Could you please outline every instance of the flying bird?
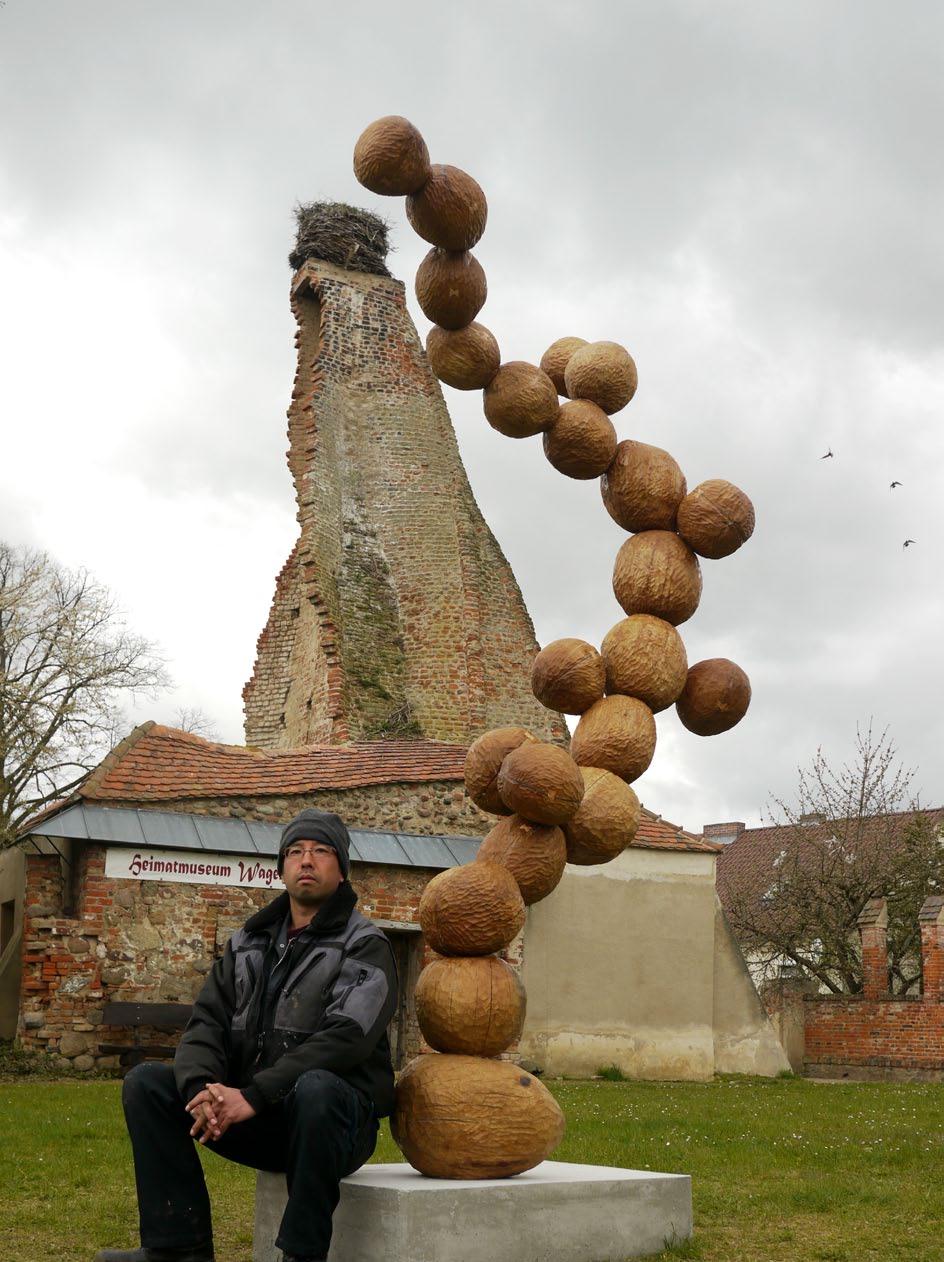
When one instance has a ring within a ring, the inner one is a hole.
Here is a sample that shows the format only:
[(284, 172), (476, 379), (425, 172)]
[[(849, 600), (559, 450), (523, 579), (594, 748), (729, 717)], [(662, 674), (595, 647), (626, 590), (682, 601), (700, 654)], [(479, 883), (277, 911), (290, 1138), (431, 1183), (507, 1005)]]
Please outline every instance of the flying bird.
[(830, 448), (820, 459), (824, 459), (833, 457), (833, 454)]
[(899, 481), (892, 481), (890, 485), (890, 489), (895, 489), (903, 484)]
[(916, 543), (916, 541), (912, 539), (906, 539), (903, 544), (903, 548), (907, 548), (910, 545)]

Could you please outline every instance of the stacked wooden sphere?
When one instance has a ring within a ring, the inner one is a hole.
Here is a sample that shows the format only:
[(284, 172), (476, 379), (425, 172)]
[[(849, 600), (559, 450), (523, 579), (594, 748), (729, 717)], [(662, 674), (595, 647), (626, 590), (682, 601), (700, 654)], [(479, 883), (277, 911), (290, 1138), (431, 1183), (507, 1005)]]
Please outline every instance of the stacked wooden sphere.
[(485, 416), (493, 428), (512, 439), (542, 435), (545, 455), (557, 471), (576, 479), (600, 478), (604, 507), (628, 536), (616, 556), (612, 589), (626, 616), (607, 633), (599, 650), (581, 639), (561, 638), (542, 649), (533, 663), (532, 690), (550, 710), (579, 716), (568, 753), (515, 726), (487, 732), (469, 748), (465, 774), (467, 793), (480, 808), (501, 817), (486, 837), (474, 863), (445, 871), (430, 882), (420, 903), (420, 920), (427, 942), (441, 956), (422, 971), (415, 996), (423, 1036), (439, 1054), (414, 1059), (399, 1078), (393, 1134), (411, 1164), (426, 1175), (481, 1179), (516, 1173), (543, 1161), (564, 1134), (561, 1111), (538, 1079), (498, 1057), (520, 1036), (526, 1000), (518, 976), (498, 955), (522, 929), (526, 907), (555, 889), (567, 862), (588, 866), (612, 861), (635, 838), (641, 808), (631, 784), (649, 767), (657, 745), (654, 714), (674, 705), (684, 727), (701, 736), (716, 735), (736, 725), (748, 709), (752, 690), (744, 670), (725, 658), (708, 659), (690, 667), (678, 626), (695, 614), (703, 588), (699, 557), (716, 559), (731, 555), (754, 531), (754, 508), (742, 490), (722, 479), (707, 480), (689, 492), (681, 468), (666, 450), (637, 441), (619, 441), (611, 417), (629, 403), (637, 390), (637, 368), (628, 350), (614, 342), (564, 337), (551, 344), (537, 365), (521, 361), (502, 362), (496, 337), (476, 320), (488, 294), (485, 273), (471, 252), (487, 224), (487, 200), (474, 178), (455, 167), (431, 164), (422, 135), (405, 118), (390, 116), (369, 125), (356, 144), (353, 170), (361, 183), (376, 193), (405, 196), (409, 222), (432, 247), (417, 271), (415, 295), (433, 326), (426, 343), (429, 362), (440, 381), (462, 390), (483, 389)]

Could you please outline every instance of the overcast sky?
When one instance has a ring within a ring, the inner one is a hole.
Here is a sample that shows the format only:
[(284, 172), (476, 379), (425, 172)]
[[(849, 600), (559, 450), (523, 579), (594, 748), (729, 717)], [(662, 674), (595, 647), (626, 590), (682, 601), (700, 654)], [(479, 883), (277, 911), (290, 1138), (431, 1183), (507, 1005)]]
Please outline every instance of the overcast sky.
[[(537, 360), (551, 340), (570, 334), (622, 342), (636, 358), (641, 384), (617, 431), (669, 449), (692, 485), (726, 476), (753, 497), (759, 521), (752, 541), (730, 559), (703, 563), (703, 603), (682, 631), (690, 659), (731, 656), (751, 675), (754, 702), (733, 732), (705, 740), (685, 732), (670, 709), (660, 717), (657, 757), (637, 787), (647, 806), (695, 831), (713, 820), (760, 821), (770, 794), (793, 797), (797, 770), (821, 746), (838, 762), (851, 754), (857, 722), (888, 725), (926, 805), (944, 804), (942, 419), (944, 11), (936, 2), (653, 0), (649, 3), (329, 4), (193, 0), (8, 0), (0, 10), (0, 417), (0, 537), (45, 548), (68, 566), (86, 566), (117, 594), (133, 627), (159, 642), (177, 687), (128, 717), (172, 722), (179, 706), (203, 709), (226, 741), (242, 741), (241, 695), (280, 569), (296, 537), (293, 492), (283, 453), (295, 351), (287, 293), (295, 200), (340, 199), (377, 210), (392, 221), (392, 270), (404, 281), (421, 335), (429, 326), (412, 299), (412, 275), (427, 247), (408, 229), (401, 200), (379, 198), (355, 184), (350, 157), (359, 131), (378, 115), (404, 113), (425, 133), (433, 159), (464, 167), (484, 185), (491, 211), (478, 254), (491, 286), (483, 315), (507, 358)], [(480, 506), (513, 566), (542, 642), (573, 634), (597, 643), (621, 614), (609, 585), (621, 533), (601, 507), (597, 484), (566, 480), (545, 462), (539, 439), (515, 443), (489, 429), (479, 396), (445, 390), (463, 457)]]

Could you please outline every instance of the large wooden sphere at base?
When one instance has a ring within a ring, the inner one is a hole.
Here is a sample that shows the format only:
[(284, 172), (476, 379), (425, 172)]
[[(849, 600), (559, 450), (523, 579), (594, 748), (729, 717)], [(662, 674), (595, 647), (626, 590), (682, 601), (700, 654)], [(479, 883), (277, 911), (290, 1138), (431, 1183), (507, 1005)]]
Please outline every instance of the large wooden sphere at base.
[(748, 496), (732, 483), (721, 479), (711, 479), (695, 487), (680, 504), (677, 517), (677, 528), (684, 541), (699, 555), (712, 559), (720, 559), (736, 551), (753, 533), (755, 522), (754, 508)]
[(524, 902), (529, 905), (541, 900), (554, 890), (562, 877), (567, 859), (564, 835), (558, 826), (534, 823), (515, 814), (502, 819), (492, 828), (483, 841), (475, 860), (500, 863), (509, 870), (517, 882)]
[(529, 821), (559, 826), (573, 815), (582, 800), (584, 788), (579, 769), (569, 754), (558, 746), (541, 742), (528, 742), (520, 745), (506, 757), (500, 769), (497, 782), (498, 792), (506, 806)]
[(500, 350), (494, 335), (483, 325), (473, 322), (454, 332), (434, 325), (427, 336), (426, 349), (430, 365), (439, 380), (457, 389), (466, 390), (484, 389), (491, 381), (500, 366)]
[(431, 879), (425, 888), (419, 903), (419, 919), (427, 944), (435, 951), (444, 955), (486, 955), (501, 950), (511, 942), (524, 925), (525, 908), (516, 880), (503, 865), (482, 861), (444, 870)]
[(508, 1061), (434, 1053), (414, 1059), (400, 1075), (391, 1125), (393, 1137), (409, 1163), (422, 1174), (436, 1178), (463, 1179), (487, 1179), (507, 1177), (536, 1167), (552, 1153), (564, 1135), (564, 1117), (555, 1099), (537, 1078)]
[(577, 349), (568, 359), (564, 375), (566, 394), (572, 399), (589, 399), (610, 415), (620, 410), (630, 402), (637, 388), (637, 372), (635, 363), (627, 350), (616, 342), (598, 341)]
[(364, 130), (356, 143), (354, 153), (354, 173), (359, 182), (365, 187), (381, 195), (404, 196), (418, 192), (429, 178), (431, 169), (428, 149), (419, 131), (406, 119), (400, 116), (385, 116), (373, 122)]
[(525, 991), (519, 975), (512, 967), (495, 955), (476, 957), (447, 957), (434, 959), (421, 971), (415, 990), (416, 1012), (421, 1031), (428, 1044), (438, 1051), (488, 1057), (499, 1055), (520, 1036), (526, 1009)]
[(497, 779), (502, 764), (506, 756), (524, 742), (536, 742), (537, 738), (526, 729), (518, 726), (508, 726), (490, 730), (481, 736), (470, 746), (465, 760), (464, 777), (467, 793), (474, 803), (483, 810), (493, 814), (506, 815), (514, 812), (502, 800), (498, 792)]
[(661, 448), (633, 440), (624, 440), (618, 444), (613, 461), (601, 478), (601, 489), (604, 505), (612, 518), (625, 530), (635, 532), (654, 530), (674, 530), (678, 508), (686, 493), (686, 480), (674, 458)]
[(558, 395), (551, 379), (538, 367), (524, 361), (509, 361), (501, 366), (484, 392), (483, 401), (486, 418), (492, 427), (507, 437), (518, 438), (530, 437), (545, 430), (555, 422), (559, 409)]
[(644, 702), (634, 697), (615, 695), (604, 698), (584, 713), (576, 727), (571, 742), (571, 754), (581, 767), (599, 767), (610, 771), (628, 783), (642, 775), (651, 763), (656, 744), (656, 727), (652, 712)]
[(474, 255), (467, 251), (455, 253), (433, 247), (420, 263), (415, 280), (415, 291), (420, 307), (429, 320), (445, 329), (454, 330), (463, 328), (473, 321), (485, 302), (487, 295), (487, 282), (484, 270)]
[(408, 197), (406, 203), (407, 218), (419, 236), (433, 245), (449, 251), (462, 251), (471, 249), (483, 235), (487, 218), (487, 203), (483, 190), (473, 178), (461, 169), (449, 165), (435, 164), (430, 167), (429, 177), (420, 190)]
[(699, 563), (691, 549), (673, 532), (654, 530), (635, 535), (625, 541), (619, 550), (614, 567), (613, 588), (617, 600), (627, 615), (645, 613), (662, 619), (676, 626), (690, 618), (698, 607), (702, 590), (702, 578)]
[(551, 642), (539, 652), (532, 666), (532, 691), (541, 704), (552, 710), (564, 713), (580, 714), (604, 695), (606, 672), (600, 653), (586, 641), (569, 637)]
[(644, 701), (654, 713), (663, 710), (675, 702), (685, 686), (688, 668), (685, 646), (676, 628), (664, 620), (648, 614), (635, 614), (617, 623), (605, 636), (601, 648), (606, 674), (606, 692), (637, 697)]
[(751, 686), (747, 675), (738, 665), (728, 659), (717, 658), (700, 661), (690, 668), (685, 687), (676, 704), (677, 713), (684, 726), (694, 733), (703, 736), (717, 735), (732, 728), (744, 717), (751, 701)]
[(610, 771), (597, 767), (580, 767), (585, 783), (585, 793), (579, 809), (564, 827), (568, 862), (577, 865), (594, 865), (608, 862), (616, 857), (633, 841), (639, 825), (641, 810), (638, 798), (631, 786)]

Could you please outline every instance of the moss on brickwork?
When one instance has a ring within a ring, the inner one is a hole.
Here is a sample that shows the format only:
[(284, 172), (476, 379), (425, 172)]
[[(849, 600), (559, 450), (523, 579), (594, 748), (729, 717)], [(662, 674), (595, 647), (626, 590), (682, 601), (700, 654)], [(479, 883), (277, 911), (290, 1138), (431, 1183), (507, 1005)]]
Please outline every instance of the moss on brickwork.
[[(375, 533), (352, 513), (344, 522), (342, 562), (337, 587), (340, 610), (340, 643), (345, 665), (344, 682), (344, 700), (351, 740), (378, 736), (403, 735), (401, 715), (412, 715), (405, 691), (404, 645), (400, 630), (399, 612), (388, 565), (380, 550)], [(409, 724), (418, 737), (422, 730), (411, 717)]]
[[(298, 367), (289, 416), (289, 463), (295, 486), (301, 534), (297, 552), (297, 583), (281, 582), (245, 694), (247, 742), (264, 748), (287, 748), (311, 742), (413, 736), (468, 744), (486, 728), (521, 722), (546, 739), (567, 739), (562, 718), (539, 705), (530, 689), (530, 670), (537, 648), (533, 626), (511, 569), (475, 503), (442, 394), (406, 308), (401, 282), (309, 260), (293, 281), (293, 310), (298, 321)], [(303, 616), (291, 621), (300, 600)]]

